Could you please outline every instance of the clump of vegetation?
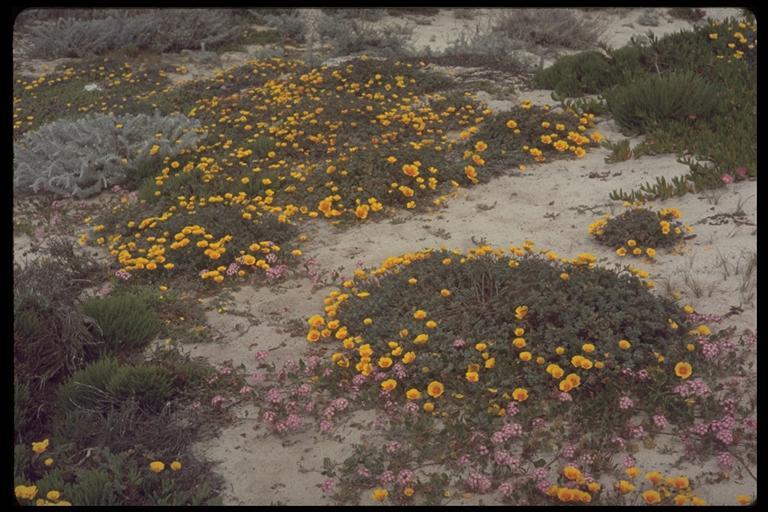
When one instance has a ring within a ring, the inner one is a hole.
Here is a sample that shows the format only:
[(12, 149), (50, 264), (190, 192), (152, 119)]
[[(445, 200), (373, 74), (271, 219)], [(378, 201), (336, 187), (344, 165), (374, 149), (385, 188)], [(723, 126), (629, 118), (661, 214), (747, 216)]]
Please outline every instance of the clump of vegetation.
[(616, 121), (623, 128), (634, 133), (650, 131), (669, 122), (701, 119), (706, 122), (718, 113), (722, 99), (716, 86), (693, 72), (670, 72), (659, 76), (648, 75), (642, 79), (608, 90), (605, 94), (606, 103)]
[(620, 78), (613, 73), (612, 66), (609, 59), (601, 53), (596, 51), (590, 51), (563, 57), (557, 60), (555, 64), (538, 72), (534, 77), (534, 84), (539, 88), (553, 89), (558, 95), (568, 97), (581, 96), (585, 94), (597, 94), (616, 84)]
[[(648, 184), (644, 186), (647, 190), (624, 193), (620, 191), (612, 195), (625, 198), (667, 197), (693, 190), (704, 190), (756, 175), (755, 112), (756, 98), (756, 24), (751, 16), (741, 20), (729, 19), (719, 22), (712, 21), (693, 30), (670, 34), (660, 38), (650, 35), (643, 38), (635, 38), (625, 47), (607, 52), (608, 68), (601, 73), (606, 85), (602, 88), (589, 89), (603, 96), (620, 125), (629, 131), (646, 133), (646, 140), (635, 148), (635, 152), (644, 154), (677, 153), (682, 161), (689, 164), (690, 172), (677, 184)], [(581, 77), (572, 63), (581, 57), (577, 55), (565, 58), (539, 73), (535, 80), (550, 80), (547, 85), (554, 88), (561, 82), (560, 92), (578, 94)], [(587, 60), (598, 57), (583, 54)]]
[(600, 24), (579, 15), (576, 11), (559, 9), (512, 9), (503, 13), (492, 27), (492, 31), (504, 33), (509, 37), (523, 43), (528, 47), (535, 46), (550, 48), (583, 49), (595, 46), (602, 31)]
[[(302, 411), (311, 411), (321, 433), (331, 434), (357, 410), (376, 410), (370, 433), (363, 442), (353, 445), (346, 461), (324, 463), (325, 489), (332, 489), (338, 503), (360, 503), (362, 490), (375, 501), (408, 504), (439, 504), (462, 490), (482, 495), (497, 492), (503, 502), (538, 504), (568, 501), (618, 503), (636, 487), (617, 481), (618, 494), (602, 488), (607, 475), (621, 480), (639, 472), (632, 457), (625, 460), (626, 474), (615, 470), (610, 446), (622, 439), (619, 450), (633, 451), (642, 442), (651, 442), (657, 432), (686, 432), (702, 418), (716, 418), (726, 414), (709, 390), (718, 373), (698, 346), (731, 336), (733, 332), (714, 335), (689, 306), (682, 307), (649, 291), (648, 273), (631, 267), (602, 268), (591, 253), (568, 259), (528, 242), (502, 250), (482, 245), (469, 251), (425, 250), (388, 258), (377, 268), (355, 270), (355, 276), (326, 297), (324, 312), (308, 318), (309, 358), (279, 369), (263, 363), (261, 367), (280, 379), (278, 387), (270, 377), (256, 391), (263, 421), (275, 434), (284, 435), (305, 429)], [(717, 451), (711, 449), (715, 436), (706, 435), (685, 453), (705, 461)], [(752, 418), (755, 402), (738, 407), (738, 418)], [(754, 429), (745, 426), (743, 450), (755, 441)], [(687, 402), (691, 387), (708, 390), (706, 396)], [(646, 503), (655, 501), (655, 494), (643, 493)], [(582, 481), (577, 490), (566, 481)]]
[(141, 297), (131, 294), (118, 295), (114, 294), (108, 297), (89, 299), (82, 304), (82, 311), (97, 322), (101, 336), (107, 349), (116, 352), (139, 349), (147, 345), (159, 330), (161, 325), (153, 310), (149, 306)]
[(99, 114), (91, 114), (75, 121), (54, 121), (33, 132), (26, 133), (14, 146), (14, 189), (19, 192), (38, 192), (42, 191), (83, 198), (95, 195), (108, 188), (125, 183), (133, 169), (152, 159), (175, 154), (195, 144), (202, 137), (198, 132), (199, 123), (184, 116), (163, 116), (157, 111), (152, 117), (144, 114), (119, 116)]
[(601, 243), (615, 249), (619, 256), (630, 254), (634, 256), (646, 256), (653, 260), (656, 253), (656, 248), (673, 246), (682, 242), (688, 233), (692, 232), (693, 228), (678, 221), (682, 216), (681, 212), (675, 208), (663, 208), (657, 212), (635, 205), (616, 217), (607, 217), (599, 219), (589, 225), (589, 233)]
[(285, 10), (285, 12), (264, 15), (265, 22), (270, 26), (276, 29), (279, 33), (281, 38), (284, 42), (301, 43), (306, 42), (307, 30), (307, 24), (305, 20), (297, 10)]
[(523, 45), (505, 33), (499, 32), (482, 32), (478, 30), (470, 33), (464, 32), (460, 33), (456, 39), (452, 40), (441, 54), (425, 56), (431, 61), (441, 65), (454, 65), (478, 67), (482, 67), (514, 73), (518, 73), (530, 70), (534, 63), (522, 55)]
[(69, 18), (60, 18), (55, 22), (43, 22), (29, 27), (27, 36), (31, 44), (30, 57), (52, 59), (66, 57), (83, 57), (91, 55), (100, 55), (116, 49), (132, 46), (140, 50), (155, 52), (175, 52), (189, 48), (202, 48), (212, 49), (236, 37), (240, 30), (238, 19), (228, 10), (163, 9), (149, 11), (137, 15), (87, 19)]
[(701, 8), (681, 7), (675, 7), (667, 10), (668, 15), (672, 17), (692, 22), (693, 23), (697, 22), (703, 19), (705, 15), (705, 11)]
[(173, 392), (172, 376), (162, 368), (150, 365), (130, 366), (120, 365), (115, 359), (103, 358), (76, 372), (69, 381), (60, 386), (57, 392), (57, 398), (62, 412), (73, 411), (80, 409), (94, 409), (106, 412), (111, 408), (117, 407), (134, 398), (139, 405), (155, 411), (160, 409)]
[(315, 23), (315, 30), (323, 43), (333, 48), (332, 54), (338, 56), (356, 55), (362, 53), (390, 58), (404, 57), (413, 54), (413, 49), (409, 41), (414, 28), (404, 24), (389, 24), (383, 27), (364, 17), (359, 18), (350, 15), (336, 14), (334, 15), (322, 15)]
[(79, 367), (95, 357), (102, 345), (92, 336), (92, 328), (77, 306), (76, 299), (79, 292), (97, 281), (101, 268), (92, 258), (75, 253), (72, 243), (63, 239), (53, 239), (42, 255), (22, 268), (14, 268), (14, 362), (15, 374), (21, 385), (26, 385), (30, 393), (35, 395), (59, 383)]

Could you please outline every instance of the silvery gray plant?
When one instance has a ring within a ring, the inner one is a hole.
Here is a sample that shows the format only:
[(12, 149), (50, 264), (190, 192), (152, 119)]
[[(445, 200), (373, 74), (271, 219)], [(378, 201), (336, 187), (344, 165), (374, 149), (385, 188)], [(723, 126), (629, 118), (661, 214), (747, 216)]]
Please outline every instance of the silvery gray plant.
[(129, 173), (148, 159), (153, 145), (160, 147), (154, 158), (177, 155), (182, 149), (194, 146), (204, 135), (198, 121), (182, 115), (163, 116), (157, 111), (152, 115), (119, 115), (91, 114), (75, 121), (65, 120), (54, 121), (24, 135), (19, 141), (14, 143), (14, 190), (18, 192), (50, 192), (61, 195), (71, 195), (81, 199), (95, 195), (110, 187), (124, 183)]
[(29, 56), (35, 58), (82, 57), (101, 54), (117, 49), (130, 47), (157, 52), (171, 52), (189, 48), (213, 48), (236, 37), (242, 28), (238, 19), (231, 11), (203, 9), (167, 9), (163, 10), (150, 10), (134, 16), (119, 15), (96, 19), (61, 18), (56, 21), (38, 22), (25, 30), (30, 44)]

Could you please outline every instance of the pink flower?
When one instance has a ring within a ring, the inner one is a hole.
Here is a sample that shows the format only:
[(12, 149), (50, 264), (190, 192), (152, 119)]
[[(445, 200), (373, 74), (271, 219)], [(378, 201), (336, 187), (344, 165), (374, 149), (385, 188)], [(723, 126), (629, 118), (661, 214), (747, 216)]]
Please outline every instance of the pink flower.
[(217, 395), (212, 398), (211, 403), (212, 407), (217, 407), (222, 403), (226, 401), (226, 398), (220, 395)]
[(733, 183), (734, 179), (732, 175), (728, 174), (724, 174), (721, 176), (721, 180), (726, 184), (730, 184)]
[(739, 167), (734, 170), (735, 174), (741, 178), (746, 178), (749, 172), (748, 168), (744, 167)]

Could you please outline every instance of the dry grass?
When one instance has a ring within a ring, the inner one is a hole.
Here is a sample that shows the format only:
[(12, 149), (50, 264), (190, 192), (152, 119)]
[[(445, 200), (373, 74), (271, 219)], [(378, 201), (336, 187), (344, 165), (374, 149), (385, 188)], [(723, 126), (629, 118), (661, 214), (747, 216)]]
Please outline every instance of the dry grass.
[(556, 49), (560, 48), (571, 49), (584, 49), (596, 46), (599, 38), (604, 30), (604, 23), (598, 18), (591, 19), (584, 17), (582, 13), (567, 9), (514, 9), (504, 12), (494, 26), (492, 31), (505, 33), (510, 39), (521, 41), (527, 45), (533, 45)]

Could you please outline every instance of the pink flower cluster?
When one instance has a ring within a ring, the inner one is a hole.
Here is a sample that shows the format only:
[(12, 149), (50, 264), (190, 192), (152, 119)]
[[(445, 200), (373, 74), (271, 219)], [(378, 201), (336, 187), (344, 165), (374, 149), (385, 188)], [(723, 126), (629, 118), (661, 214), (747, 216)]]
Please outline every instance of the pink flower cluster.
[(464, 339), (458, 338), (460, 339), (456, 339), (453, 343), (453, 347), (459, 349), (463, 348), (466, 346), (466, 342)]
[(631, 398), (625, 395), (619, 398), (618, 404), (620, 409), (625, 410), (632, 409), (630, 408), (634, 407), (634, 403)]
[(664, 415), (660, 414), (657, 414), (653, 416), (653, 422), (655, 426), (661, 429), (665, 428), (669, 425), (668, 421)]
[(701, 378), (697, 378), (692, 380), (683, 382), (675, 387), (673, 391), (677, 394), (684, 398), (687, 398), (691, 396), (704, 397), (710, 395), (711, 391), (707, 384)]
[(502, 444), (504, 443), (513, 437), (520, 436), (523, 432), (522, 426), (517, 423), (505, 423), (501, 429), (497, 431), (492, 434), (491, 439), (492, 443), (496, 445)]
[(575, 454), (575, 447), (571, 445), (566, 445), (568, 446), (563, 447), (561, 451), (561, 455), (565, 458), (569, 460), (573, 458)]
[(520, 463), (520, 459), (512, 455), (508, 452), (504, 450), (498, 449), (494, 451), (493, 457), (497, 465), (502, 466), (513, 468), (518, 467)]
[(478, 472), (472, 471), (467, 478), (464, 483), (467, 488), (474, 492), (482, 494), (488, 492), (492, 486), (492, 482), (487, 476), (482, 474)]

